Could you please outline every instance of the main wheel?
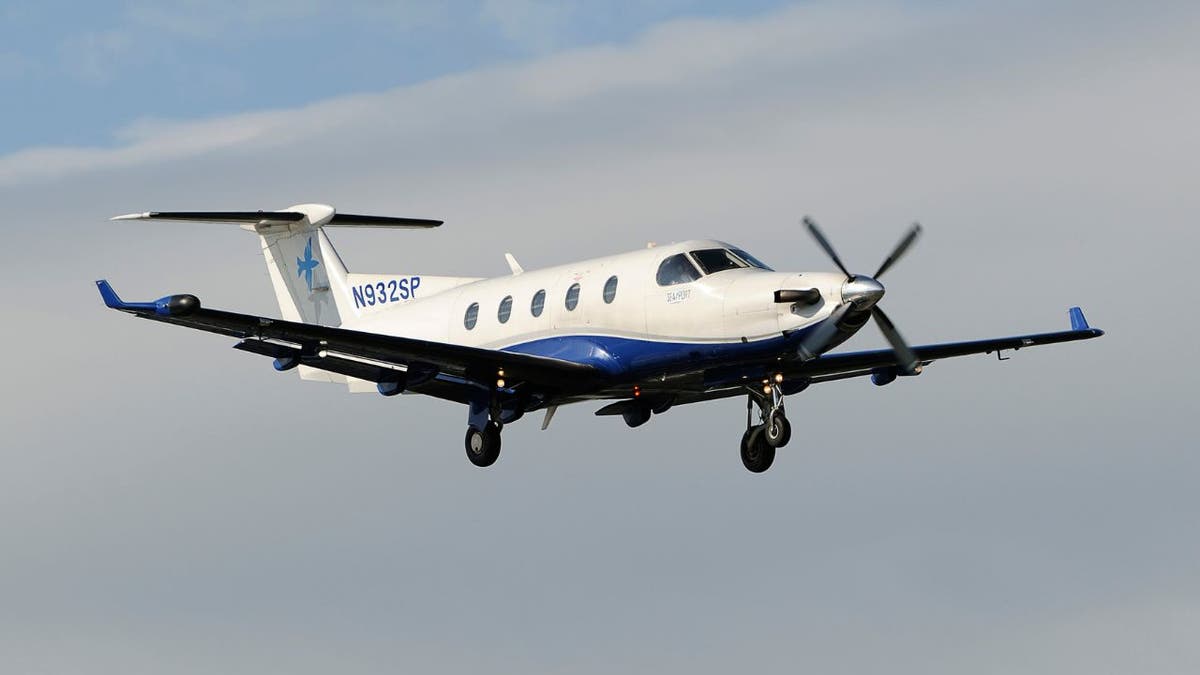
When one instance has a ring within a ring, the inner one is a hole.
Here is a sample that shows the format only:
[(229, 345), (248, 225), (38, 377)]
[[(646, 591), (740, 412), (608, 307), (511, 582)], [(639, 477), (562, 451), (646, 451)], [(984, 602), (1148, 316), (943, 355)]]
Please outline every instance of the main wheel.
[(765, 424), (763, 434), (767, 443), (774, 448), (784, 447), (790, 440), (791, 434), (791, 426), (782, 409), (777, 409), (770, 414)]
[(465, 446), (467, 457), (476, 467), (488, 467), (495, 463), (499, 455), (501, 447), (501, 440), (500, 427), (494, 422), (488, 422), (483, 431), (469, 425), (465, 439)]
[(744, 434), (741, 445), (741, 455), (744, 466), (751, 472), (760, 473), (770, 468), (775, 457), (775, 449), (766, 442), (763, 424), (749, 428)]
[(636, 406), (628, 409), (622, 413), (623, 418), (626, 424), (631, 428), (635, 428), (644, 424), (651, 418), (651, 409), (648, 407)]

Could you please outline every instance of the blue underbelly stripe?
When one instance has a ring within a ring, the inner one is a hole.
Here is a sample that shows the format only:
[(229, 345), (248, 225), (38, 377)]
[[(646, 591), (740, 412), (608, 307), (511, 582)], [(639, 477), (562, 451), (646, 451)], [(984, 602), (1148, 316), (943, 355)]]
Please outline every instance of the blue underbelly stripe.
[(759, 356), (772, 358), (799, 339), (800, 333), (751, 342), (693, 343), (655, 341), (631, 338), (594, 335), (575, 335), (550, 337), (505, 347), (505, 351), (541, 356), (591, 365), (612, 376), (630, 376), (660, 370), (668, 366), (699, 365), (755, 358)]

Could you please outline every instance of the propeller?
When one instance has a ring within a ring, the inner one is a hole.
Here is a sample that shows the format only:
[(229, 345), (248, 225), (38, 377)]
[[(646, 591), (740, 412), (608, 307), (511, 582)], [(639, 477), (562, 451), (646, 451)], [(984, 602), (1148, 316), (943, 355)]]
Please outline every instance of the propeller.
[(852, 274), (815, 221), (806, 216), (802, 222), (816, 241), (834, 263), (847, 276), (842, 288), (843, 304), (802, 343), (799, 349), (801, 358), (807, 360), (813, 358), (821, 352), (837, 332), (837, 325), (850, 309), (869, 310), (871, 317), (892, 348), (899, 368), (906, 374), (914, 374), (919, 364), (918, 356), (905, 341), (890, 318), (877, 303), (884, 296), (885, 288), (876, 280), (894, 266), (912, 246), (920, 236), (922, 229), (918, 223), (914, 223), (885, 259), (873, 277)]

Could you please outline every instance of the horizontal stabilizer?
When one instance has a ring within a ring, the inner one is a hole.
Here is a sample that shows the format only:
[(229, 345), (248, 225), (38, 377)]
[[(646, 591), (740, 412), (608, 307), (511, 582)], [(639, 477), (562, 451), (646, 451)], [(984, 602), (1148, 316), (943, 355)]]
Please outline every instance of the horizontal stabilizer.
[(370, 227), (393, 228), (431, 228), (441, 226), (444, 221), (438, 220), (383, 216), (361, 215), (336, 213), (327, 226), (344, 227)]
[[(164, 220), (253, 224), (268, 222), (301, 222), (309, 215), (299, 211), (169, 211), (167, 212), (145, 212), (115, 216), (110, 220)], [(324, 226), (331, 227), (424, 228), (438, 227), (443, 224), (442, 220), (335, 213)]]
[(172, 212), (148, 212), (128, 214), (116, 216), (110, 219), (114, 221), (121, 220), (146, 220), (150, 219), (163, 220), (238, 223), (281, 222), (297, 222), (305, 219), (305, 214), (299, 212), (279, 211), (213, 211), (209, 212), (191, 211), (176, 211)]

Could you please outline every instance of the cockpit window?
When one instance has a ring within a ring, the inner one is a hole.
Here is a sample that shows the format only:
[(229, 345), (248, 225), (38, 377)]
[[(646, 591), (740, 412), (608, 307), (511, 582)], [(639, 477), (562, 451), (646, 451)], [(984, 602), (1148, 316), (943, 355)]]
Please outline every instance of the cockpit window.
[(701, 267), (705, 274), (712, 274), (730, 269), (745, 268), (750, 266), (748, 262), (744, 261), (729, 250), (717, 248), (692, 251), (691, 255)]
[(751, 266), (768, 271), (773, 271), (772, 268), (767, 265), (748, 253), (741, 249), (733, 248), (732, 252)]
[(677, 254), (664, 259), (658, 269), (656, 277), (659, 286), (669, 286), (691, 282), (701, 277), (700, 273), (684, 254)]

